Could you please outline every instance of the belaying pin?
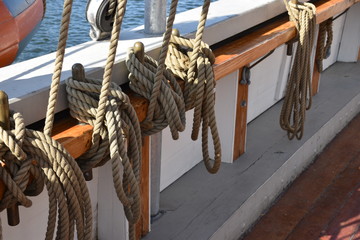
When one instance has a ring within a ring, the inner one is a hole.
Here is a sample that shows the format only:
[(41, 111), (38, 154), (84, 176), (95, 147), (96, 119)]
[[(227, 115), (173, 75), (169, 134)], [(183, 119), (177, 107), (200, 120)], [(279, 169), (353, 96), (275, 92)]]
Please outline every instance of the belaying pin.
[[(10, 114), (9, 107), (8, 98), (7, 94), (3, 91), (0, 91), (0, 123), (1, 127), (5, 130), (10, 130)], [(11, 206), (12, 207), (7, 208), (7, 214), (8, 224), (11, 226), (15, 226), (19, 224), (20, 222), (19, 211), (17, 202)]]
[(251, 81), (250, 82), (251, 72), (250, 68), (245, 66), (246, 67), (243, 67), (242, 73), (242, 77), (240, 81), (240, 84), (243, 85), (250, 85)]

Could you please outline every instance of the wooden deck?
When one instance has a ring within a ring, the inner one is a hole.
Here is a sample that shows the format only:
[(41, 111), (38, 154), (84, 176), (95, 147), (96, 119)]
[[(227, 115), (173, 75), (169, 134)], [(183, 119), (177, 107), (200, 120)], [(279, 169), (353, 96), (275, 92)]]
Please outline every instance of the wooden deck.
[(262, 239), (281, 240), (313, 240), (317, 239), (324, 240), (351, 240), (360, 239), (360, 113), (352, 121), (325, 149), (317, 158), (313, 164), (297, 179), (294, 182), (277, 202), (259, 221), (243, 240), (258, 240)]

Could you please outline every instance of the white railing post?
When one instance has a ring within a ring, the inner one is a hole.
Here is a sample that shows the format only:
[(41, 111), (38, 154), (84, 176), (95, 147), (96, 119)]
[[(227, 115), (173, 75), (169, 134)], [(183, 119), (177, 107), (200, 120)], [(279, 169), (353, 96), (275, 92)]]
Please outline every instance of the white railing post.
[(144, 18), (145, 26), (145, 33), (150, 34), (161, 34), (165, 32), (166, 24), (166, 7), (167, 1), (165, 0), (145, 0), (145, 14)]
[(151, 165), (151, 175), (150, 179), (151, 181), (150, 210), (151, 218), (155, 219), (158, 215), (160, 211), (160, 187), (161, 165), (161, 154), (162, 136), (162, 132), (158, 132), (160, 133), (153, 134), (151, 137), (151, 153), (150, 157)]

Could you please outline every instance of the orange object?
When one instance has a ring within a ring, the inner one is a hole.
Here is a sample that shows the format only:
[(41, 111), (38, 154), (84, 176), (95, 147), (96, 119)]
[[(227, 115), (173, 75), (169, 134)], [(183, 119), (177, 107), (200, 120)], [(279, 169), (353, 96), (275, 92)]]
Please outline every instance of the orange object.
[[(23, 44), (29, 40), (28, 38), (30, 37), (43, 18), (44, 12), (43, 0), (35, 0), (29, 5), (25, 0), (18, 0), (16, 1), (11, 1), (12, 7), (11, 11), (6, 4), (6, 1), (0, 1), (0, 67), (3, 67), (12, 63), (20, 52), (19, 47), (21, 43)], [(25, 9), (16, 9), (17, 6), (24, 8)]]

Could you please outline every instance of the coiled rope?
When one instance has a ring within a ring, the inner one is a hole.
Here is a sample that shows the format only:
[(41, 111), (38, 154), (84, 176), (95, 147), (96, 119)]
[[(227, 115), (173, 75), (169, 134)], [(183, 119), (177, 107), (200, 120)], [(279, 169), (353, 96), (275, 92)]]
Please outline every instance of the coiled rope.
[(174, 76), (170, 71), (166, 69), (165, 62), (167, 52), (171, 35), (172, 28), (175, 17), (178, 0), (172, 0), (171, 2), (169, 16), (167, 22), (166, 30), (164, 35), (160, 55), (158, 61), (144, 54), (143, 51), (142, 43), (136, 43), (139, 53), (137, 53), (133, 48), (129, 48), (126, 64), (129, 71), (130, 88), (135, 92), (149, 100), (149, 104), (146, 118), (141, 124), (143, 135), (149, 135), (160, 131), (169, 125), (169, 126), (173, 139), (178, 139), (179, 133), (185, 129), (185, 108), (182, 91)]
[[(114, 186), (118, 197), (123, 205), (126, 217), (129, 222), (130, 239), (135, 239), (134, 224), (140, 219), (140, 207), (141, 203), (139, 183), (140, 179), (141, 157), (141, 132), (136, 113), (131, 104), (127, 95), (123, 93), (120, 87), (111, 82), (111, 78), (122, 20), (125, 12), (126, 4), (127, 0), (117, 0), (115, 7), (114, 22), (111, 35), (109, 50), (102, 81), (94, 79), (86, 78), (82, 69), (78, 77), (74, 76), (66, 81), (69, 106), (71, 115), (79, 120), (90, 124), (94, 127), (92, 139), (92, 146), (88, 152), (78, 159), (78, 163), (83, 171), (86, 172), (99, 165), (109, 160), (111, 161)], [(80, 66), (73, 66), (76, 68)]]
[[(19, 113), (12, 113), (11, 126), (11, 130), (6, 130), (0, 127), (0, 132), (2, 160), (7, 169), (1, 168), (0, 176), (7, 188), (7, 189), (0, 204), (2, 209), (7, 208), (18, 202), (29, 208), (31, 204), (30, 200), (26, 198), (25, 194), (32, 195), (38, 195), (42, 190), (44, 181), (48, 191), (49, 199), (49, 207), (48, 224), (45, 239), (52, 239), (55, 232), (55, 227), (57, 222), (56, 239), (74, 239), (75, 227), (78, 239), (92, 239), (92, 211), (89, 193), (84, 178), (80, 169), (75, 161), (64, 148), (50, 137), (53, 123), (56, 99), (60, 78), (66, 43), (68, 27), (70, 20), (72, 1), (66, 0), (64, 4), (58, 48), (50, 94), (44, 133), (27, 129), (24, 126), (23, 119)], [(34, 179), (29, 184), (29, 172)]]
[(56, 239), (73, 239), (75, 228), (76, 230), (78, 239), (91, 239), (92, 231), (92, 213), (89, 193), (81, 171), (76, 162), (60, 144), (44, 133), (37, 131), (26, 129), (23, 119), (20, 113), (12, 112), (10, 121), (11, 125), (11, 130), (5, 130), (0, 126), (1, 152), (1, 159), (6, 168), (0, 167), (0, 177), (7, 189), (0, 203), (0, 211), (15, 204), (19, 203), (25, 207), (31, 207), (31, 202), (25, 195), (35, 196), (39, 194), (42, 190), (44, 183), (48, 191), (49, 201), (49, 209), (48, 224), (45, 239), (53, 239), (55, 231), (56, 217), (58, 216)]
[(325, 21), (319, 24), (319, 31), (317, 49), (317, 53), (316, 58), (315, 60), (318, 67), (319, 72), (323, 72), (323, 59), (326, 59), (330, 54), (331, 45), (333, 40), (333, 32), (332, 28), (333, 22), (333, 18), (330, 18)]
[(298, 31), (299, 39), (294, 61), (287, 85), (284, 102), (282, 106), (280, 117), (280, 125), (282, 129), (286, 130), (289, 139), (298, 138), (296, 139), (301, 139), (303, 135), (305, 119), (305, 111), (310, 109), (312, 100), (311, 91), (311, 55), (314, 39), (316, 20), (316, 8), (313, 4), (304, 2), (305, 3), (295, 3), (284, 1), (290, 16), (290, 20), (294, 22)]
[[(207, 44), (202, 41), (203, 34), (210, 4), (210, 0), (204, 0), (201, 15), (196, 32), (195, 39), (187, 39), (179, 36), (178, 32), (175, 31), (171, 38), (166, 64), (171, 71), (185, 82), (184, 95), (186, 110), (194, 108), (193, 127), (191, 136), (193, 140), (197, 140), (201, 122), (202, 124), (202, 149), (204, 162), (207, 169), (210, 173), (215, 173), (219, 170), (221, 161), (221, 145), (216, 123), (215, 110), (215, 88), (216, 82), (214, 76), (212, 65), (215, 61), (215, 57)], [(213, 165), (209, 156), (208, 145), (208, 128), (210, 128), (215, 152), (215, 157)]]

